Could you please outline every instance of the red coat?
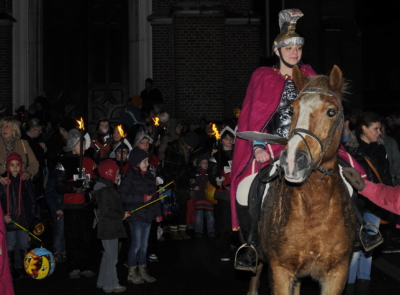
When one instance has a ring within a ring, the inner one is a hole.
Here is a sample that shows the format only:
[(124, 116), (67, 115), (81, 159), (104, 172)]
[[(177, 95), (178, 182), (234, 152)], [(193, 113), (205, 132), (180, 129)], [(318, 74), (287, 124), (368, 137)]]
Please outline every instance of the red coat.
[[(260, 67), (253, 73), (246, 93), (238, 123), (238, 132), (251, 131), (267, 132), (266, 126), (272, 116), (278, 108), (285, 85), (285, 77), (281, 75), (277, 69), (269, 67)], [(253, 151), (253, 142), (236, 138), (231, 173), (231, 198), (232, 228), (236, 231), (239, 227), (236, 209), (236, 191), (239, 183), (246, 177), (252, 174), (252, 169), (251, 164), (254, 158)], [(301, 70), (307, 77), (317, 75), (310, 65), (303, 65)], [(270, 145), (274, 157), (278, 156), (284, 147), (283, 145)], [(266, 149), (271, 155), (271, 150)]]
[(387, 210), (396, 214), (400, 214), (400, 186), (393, 187), (384, 185), (380, 183), (376, 184), (366, 180), (365, 179), (366, 186), (363, 191), (358, 192), (366, 197), (371, 201), (377, 205)]
[[(282, 93), (285, 85), (285, 78), (276, 69), (268, 67), (261, 67), (254, 72), (249, 83), (242, 109), (238, 123), (238, 132), (251, 131), (267, 132), (266, 127), (270, 119), (277, 109), (281, 100)], [(246, 177), (252, 174), (252, 164), (254, 159), (253, 148), (253, 142), (236, 138), (231, 173), (231, 190), (230, 190), (232, 221), (232, 230), (239, 230), (239, 224), (236, 209), (236, 193), (239, 183)], [(345, 150), (341, 145), (338, 155), (346, 160), (349, 164), (360, 172), (363, 177), (365, 177), (365, 171)], [(286, 145), (267, 144), (267, 151), (273, 158), (278, 157)], [(303, 65), (301, 69), (304, 75), (308, 77), (315, 76), (316, 74), (310, 65)], [(269, 163), (264, 163), (262, 167), (266, 166)]]
[(14, 295), (14, 291), (10, 269), (9, 265), (7, 245), (6, 238), (6, 231), (3, 213), (0, 209), (0, 252), (1, 250), (0, 259), (0, 289), (2, 295)]

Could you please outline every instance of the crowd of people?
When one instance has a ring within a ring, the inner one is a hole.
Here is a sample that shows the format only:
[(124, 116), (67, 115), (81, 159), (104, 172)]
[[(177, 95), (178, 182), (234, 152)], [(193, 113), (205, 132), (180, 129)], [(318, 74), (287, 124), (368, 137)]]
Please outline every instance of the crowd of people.
[[(9, 256), (9, 261), (0, 261), (9, 264), (13, 281), (26, 276), (22, 263), (27, 252), (33, 246), (28, 241), (28, 233), (15, 225), (16, 223), (30, 230), (50, 211), (53, 234), (52, 251), (57, 262), (67, 264), (70, 279), (95, 276), (90, 257), (93, 231), (101, 242), (102, 258), (96, 286), (108, 293), (124, 292), (127, 288), (119, 284), (116, 267), (117, 260), (122, 259), (129, 269), (128, 282), (135, 284), (151, 283), (157, 280), (148, 273), (147, 262), (157, 260), (157, 243), (164, 240), (167, 231), (174, 242), (205, 237), (216, 240), (221, 262), (230, 261), (235, 230), (241, 229), (245, 241), (249, 235), (252, 219), (245, 207), (236, 202), (237, 187), (245, 178), (254, 173), (254, 161), (266, 166), (284, 147), (280, 145), (272, 146), (259, 142), (251, 142), (238, 139), (235, 131), (262, 131), (288, 138), (289, 122), (287, 108), (297, 95), (291, 79), (293, 65), (298, 65), (306, 76), (317, 75), (310, 66), (301, 64), (303, 38), (290, 36), (286, 39), (279, 39), (273, 48), (277, 58), (277, 66), (257, 69), (251, 79), (239, 119), (236, 110), (233, 116), (222, 120), (200, 119), (196, 129), (178, 118), (172, 118), (163, 102), (161, 92), (154, 87), (151, 79), (146, 79), (146, 88), (141, 94), (131, 97), (122, 110), (119, 123), (106, 118), (99, 119), (94, 135), (82, 131), (74, 118), (66, 118), (54, 124), (51, 118), (51, 111), (44, 97), (38, 98), (28, 113), (19, 108), (15, 117), (3, 117), (0, 122), (0, 184), (1, 215), (0, 230), (2, 258)], [(388, 206), (383, 209), (362, 196), (364, 189), (366, 196), (377, 189), (370, 186), (374, 184), (393, 186), (400, 183), (400, 111), (384, 118), (372, 112), (356, 112), (346, 117), (343, 132), (343, 148), (360, 166), (359, 170), (366, 174), (367, 182), (357, 176), (357, 170), (345, 172), (360, 193), (357, 198), (357, 206), (366, 221), (374, 225), (369, 227), (375, 234), (380, 225), (386, 241), (383, 250), (389, 253), (400, 252), (400, 226), (399, 211)], [(369, 294), (372, 251), (366, 252), (359, 246), (354, 246), (346, 294)], [(254, 261), (254, 254), (251, 250), (238, 257), (238, 263), (245, 267)], [(257, 234), (251, 242), (257, 250)]]

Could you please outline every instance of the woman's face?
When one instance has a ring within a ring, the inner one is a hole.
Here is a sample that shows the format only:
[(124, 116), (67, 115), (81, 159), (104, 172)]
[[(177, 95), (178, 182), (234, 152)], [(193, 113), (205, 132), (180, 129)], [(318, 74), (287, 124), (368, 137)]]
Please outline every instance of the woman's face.
[[(302, 46), (300, 45), (292, 45), (290, 46), (282, 47), (281, 49), (281, 53), (284, 60), (291, 65), (295, 65), (301, 60), (302, 54)], [(275, 53), (279, 56), (279, 52), (278, 49), (275, 49)], [(282, 67), (283, 64), (282, 61), (280, 61)]]
[(31, 130), (30, 128), (30, 133), (32, 138), (36, 138), (40, 136), (39, 135), (42, 133), (42, 129), (41, 128), (35, 129), (37, 128), (32, 128)]
[(179, 123), (176, 127), (176, 133), (179, 134), (181, 133), (183, 128), (182, 124)]
[(379, 122), (374, 122), (368, 127), (367, 128), (364, 124), (362, 127), (362, 133), (360, 137), (364, 142), (368, 143), (377, 142), (378, 138), (382, 133), (381, 132), (381, 123)]
[(117, 142), (121, 140), (121, 136), (118, 130), (118, 128), (115, 128), (113, 134), (113, 140)]
[(12, 138), (13, 138), (13, 123), (11, 122), (5, 122), (1, 127), (1, 135), (3, 139), (8, 140)]

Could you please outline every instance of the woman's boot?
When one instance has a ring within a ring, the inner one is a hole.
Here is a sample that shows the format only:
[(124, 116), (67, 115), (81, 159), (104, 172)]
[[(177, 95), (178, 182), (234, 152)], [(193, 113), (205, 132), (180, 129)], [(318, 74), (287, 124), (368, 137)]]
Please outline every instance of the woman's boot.
[(139, 276), (137, 268), (137, 266), (131, 266), (133, 267), (129, 267), (129, 272), (128, 276), (127, 281), (132, 283), (135, 284), (142, 284), (144, 283), (143, 279)]
[(179, 225), (179, 232), (182, 238), (186, 240), (191, 239), (191, 235), (190, 237), (186, 232), (186, 227), (188, 226), (184, 225)]
[(139, 265), (139, 276), (146, 282), (151, 283), (156, 281), (156, 279), (155, 278), (148, 275), (147, 269), (146, 265)]
[(171, 238), (174, 240), (181, 240), (183, 239), (181, 235), (179, 234), (178, 230), (178, 226), (170, 226), (171, 234)]

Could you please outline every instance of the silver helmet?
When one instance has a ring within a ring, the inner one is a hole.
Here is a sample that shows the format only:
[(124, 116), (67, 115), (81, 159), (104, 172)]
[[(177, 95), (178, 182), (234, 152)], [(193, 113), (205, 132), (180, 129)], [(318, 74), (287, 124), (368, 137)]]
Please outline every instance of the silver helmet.
[[(80, 141), (81, 133), (79, 129), (73, 128), (68, 132), (67, 139), (67, 145), (62, 149), (66, 152), (68, 152), (72, 150)], [(88, 133), (87, 132), (84, 136), (85, 144), (85, 149), (88, 149), (90, 146), (90, 137)]]
[(143, 138), (147, 138), (149, 139), (149, 143), (152, 144), (153, 140), (144, 130), (140, 130), (136, 135), (134, 142), (133, 147), (137, 147), (137, 146), (139, 143)]

